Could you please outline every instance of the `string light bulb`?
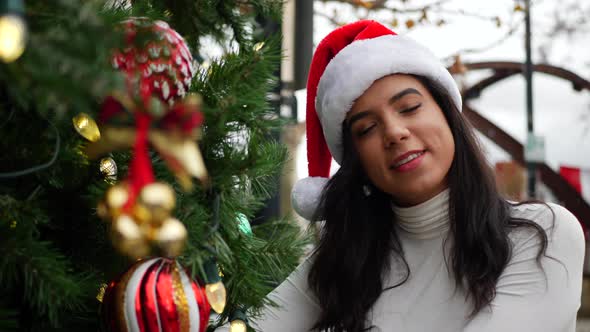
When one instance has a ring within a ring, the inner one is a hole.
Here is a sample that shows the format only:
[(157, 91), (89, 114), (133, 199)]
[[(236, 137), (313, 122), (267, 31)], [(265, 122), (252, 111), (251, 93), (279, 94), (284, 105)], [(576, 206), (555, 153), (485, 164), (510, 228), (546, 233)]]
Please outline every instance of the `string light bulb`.
[(24, 5), (22, 0), (0, 0), (0, 58), (3, 62), (8, 63), (12, 62), (19, 58), (25, 50), (27, 34), (27, 27), (24, 18)]
[(238, 320), (232, 320), (230, 324), (230, 332), (246, 332), (247, 330), (247, 326), (244, 321)]
[(252, 236), (253, 234), (252, 229), (250, 223), (245, 215), (241, 213), (237, 213), (236, 219), (237, 221), (239, 230), (244, 234), (248, 236)]
[(118, 171), (116, 163), (113, 158), (109, 157), (105, 157), (100, 160), (99, 164), (99, 168), (101, 173), (105, 179), (106, 180), (112, 182), (116, 181), (117, 177), (117, 173)]
[(206, 295), (209, 302), (212, 307), (216, 313), (221, 314), (225, 308), (226, 302), (226, 291), (225, 287), (220, 279), (219, 281), (211, 284), (206, 284)]
[(265, 43), (263, 42), (259, 42), (255, 44), (253, 48), (255, 52), (258, 52), (264, 47)]
[(206, 295), (208, 301), (211, 306), (216, 313), (221, 314), (225, 308), (226, 302), (226, 290), (223, 284), (219, 275), (219, 270), (215, 261), (214, 260), (210, 260), (205, 263), (204, 268), (206, 275), (207, 283), (205, 287)]
[(242, 310), (238, 309), (234, 311), (233, 311), (229, 318), (230, 322), (230, 332), (246, 332), (247, 330), (247, 323), (248, 321), (246, 315)]
[(108, 286), (107, 284), (103, 283), (100, 287), (98, 293), (96, 297), (97, 300), (102, 303), (103, 301), (105, 292)]
[(101, 136), (99, 129), (96, 123), (88, 114), (84, 113), (78, 113), (72, 120), (74, 127), (79, 134), (91, 142), (95, 142), (99, 140)]

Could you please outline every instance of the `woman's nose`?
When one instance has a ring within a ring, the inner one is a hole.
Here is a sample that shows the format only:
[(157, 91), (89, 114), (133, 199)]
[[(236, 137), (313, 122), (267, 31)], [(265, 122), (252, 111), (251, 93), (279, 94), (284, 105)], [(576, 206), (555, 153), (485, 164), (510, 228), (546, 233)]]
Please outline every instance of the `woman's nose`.
[(386, 148), (394, 144), (397, 144), (407, 139), (410, 135), (410, 131), (404, 122), (397, 119), (395, 120), (390, 120), (386, 121), (384, 128), (384, 141)]

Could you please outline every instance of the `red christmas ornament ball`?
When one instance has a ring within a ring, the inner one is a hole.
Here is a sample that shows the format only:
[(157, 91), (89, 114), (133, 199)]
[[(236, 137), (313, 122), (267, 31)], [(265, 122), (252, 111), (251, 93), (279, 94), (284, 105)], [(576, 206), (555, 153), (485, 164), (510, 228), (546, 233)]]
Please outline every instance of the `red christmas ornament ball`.
[(209, 321), (210, 306), (206, 298), (205, 290), (195, 281), (191, 279), (177, 261), (165, 258), (154, 258), (137, 262), (117, 281), (111, 282), (105, 292), (103, 303), (103, 315), (109, 329), (114, 332), (124, 331), (129, 332), (150, 332), (154, 331), (181, 332), (187, 331), (194, 332), (205, 332)]
[(116, 51), (112, 61), (114, 68), (124, 71), (135, 86), (142, 98), (148, 99), (153, 95), (157, 96), (163, 101), (172, 105), (176, 99), (184, 97), (190, 87), (191, 81), (196, 72), (196, 66), (193, 62), (193, 58), (186, 43), (182, 37), (165, 22), (161, 21), (155, 21), (145, 18), (132, 18), (122, 22), (125, 29), (128, 46), (121, 50)]

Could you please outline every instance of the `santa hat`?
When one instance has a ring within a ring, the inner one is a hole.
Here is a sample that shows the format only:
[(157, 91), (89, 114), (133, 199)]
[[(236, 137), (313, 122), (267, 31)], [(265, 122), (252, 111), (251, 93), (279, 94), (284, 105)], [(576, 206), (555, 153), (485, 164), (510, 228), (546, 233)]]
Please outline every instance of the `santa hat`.
[(437, 57), (423, 46), (406, 37), (400, 36), (377, 22), (369, 20), (363, 20), (337, 28), (323, 39), (317, 48), (313, 57), (308, 78), (306, 123), (307, 131), (307, 150), (309, 177), (299, 180), (295, 185), (292, 192), (292, 204), (296, 212), (306, 219), (311, 220), (319, 202), (322, 191), (328, 180), (332, 156), (339, 164), (342, 160), (342, 124), (354, 101), (359, 97), (377, 80), (388, 75), (397, 73), (410, 74), (426, 77), (446, 90), (457, 108), (461, 110), (461, 96), (455, 81)]

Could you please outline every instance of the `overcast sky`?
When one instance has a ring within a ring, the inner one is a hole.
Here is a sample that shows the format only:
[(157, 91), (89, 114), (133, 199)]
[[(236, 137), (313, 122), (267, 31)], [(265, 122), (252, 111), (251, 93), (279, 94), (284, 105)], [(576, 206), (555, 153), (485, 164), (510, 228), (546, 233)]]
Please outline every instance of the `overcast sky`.
[[(546, 138), (546, 163), (556, 170), (561, 165), (590, 168), (590, 94), (586, 92), (574, 92), (569, 82), (550, 77), (543, 74), (534, 74), (534, 117), (535, 133)], [(435, 25), (425, 26), (421, 25), (409, 30), (402, 24), (394, 30), (400, 34), (406, 35), (427, 46), (443, 60), (464, 49), (485, 47), (498, 39), (510, 24), (509, 18), (516, 2), (509, 0), (478, 1), (468, 0), (454, 0), (445, 8), (456, 9), (493, 16), (497, 15), (506, 20), (500, 29), (492, 22), (472, 18), (446, 15), (444, 20), (450, 22), (440, 27)], [(590, 27), (582, 26), (582, 31), (569, 36), (559, 36), (549, 39), (546, 33), (552, 25), (556, 5), (564, 9), (560, 13), (573, 21), (580, 19), (578, 11), (567, 10), (567, 5), (575, 0), (540, 0), (532, 10), (533, 32), (533, 61), (538, 62), (541, 57), (537, 49), (539, 45), (550, 42), (551, 47), (545, 55), (549, 64), (566, 68), (587, 79), (590, 77)], [(525, 83), (519, 74), (485, 90), (481, 97), (471, 102), (474, 107), (494, 123), (522, 142), (526, 138)], [(524, 61), (524, 24), (514, 35), (504, 42), (484, 52), (461, 55), (465, 62), (487, 61)], [(326, 4), (315, 1), (315, 10), (331, 15), (336, 8), (343, 20), (350, 22), (355, 19), (348, 6)], [(315, 45), (334, 28), (326, 18), (316, 17), (314, 21), (315, 28), (314, 39)], [(490, 162), (509, 160), (508, 155), (483, 137)], [(298, 154), (298, 174), (299, 178), (307, 176), (305, 144), (301, 144)], [(390, 13), (368, 17), (389, 25), (393, 19)], [(298, 113), (304, 117), (305, 91), (299, 91), (298, 95), (300, 108)], [(476, 81), (481, 74), (475, 73), (464, 76), (467, 82)], [(404, 16), (400, 16), (398, 20), (403, 24)], [(432, 21), (438, 19), (431, 16)]]

